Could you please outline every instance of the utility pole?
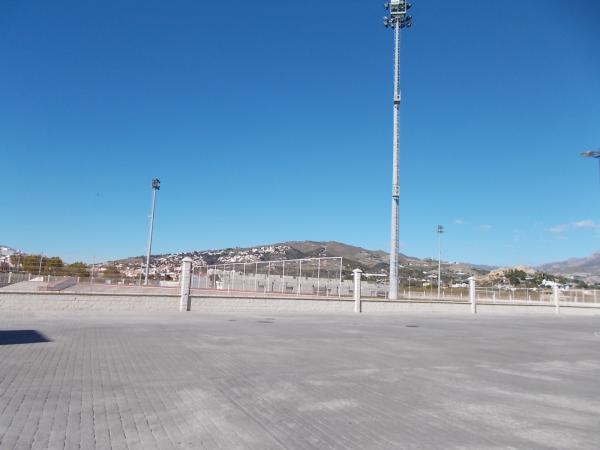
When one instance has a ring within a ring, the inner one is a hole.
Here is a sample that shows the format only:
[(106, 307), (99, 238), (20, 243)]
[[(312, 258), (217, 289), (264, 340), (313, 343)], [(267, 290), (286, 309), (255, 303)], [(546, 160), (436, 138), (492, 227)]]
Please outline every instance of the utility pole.
[(157, 191), (160, 190), (160, 179), (156, 178), (152, 180), (152, 204), (151, 209), (149, 230), (147, 252), (146, 256), (145, 279), (145, 285), (148, 285), (148, 281), (150, 264), (151, 249), (152, 245), (153, 231), (153, 227), (155, 214), (156, 196)]
[(412, 26), (412, 17), (406, 14), (411, 6), (406, 0), (393, 0), (385, 4), (385, 9), (389, 11), (389, 15), (384, 18), (384, 27), (394, 29), (394, 76), (393, 121), (393, 171), (392, 194), (391, 232), (390, 259), (390, 273), (389, 300), (397, 300), (398, 296), (398, 276), (399, 232), (399, 132), (399, 111), (401, 99), (400, 84), (400, 39), (401, 29)]
[(438, 237), (438, 291), (437, 296), (439, 300), (441, 297), (441, 286), (442, 282), (441, 277), (441, 256), (442, 252), (441, 241), (442, 234), (444, 233), (444, 228), (442, 225), (438, 225), (437, 229)]

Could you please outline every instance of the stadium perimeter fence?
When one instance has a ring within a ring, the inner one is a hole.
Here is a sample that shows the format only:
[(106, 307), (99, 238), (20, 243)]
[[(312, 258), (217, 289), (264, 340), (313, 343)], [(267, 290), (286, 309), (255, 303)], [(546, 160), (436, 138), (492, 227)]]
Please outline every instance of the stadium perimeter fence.
[[(191, 289), (235, 293), (248, 293), (268, 295), (333, 297), (352, 297), (354, 293), (354, 286), (349, 266), (344, 268), (343, 257), (324, 257), (277, 261), (235, 262), (211, 265), (198, 265), (193, 268)], [(554, 300), (552, 288), (516, 288), (508, 286), (497, 286), (493, 287), (477, 286), (475, 294), (477, 302), (490, 303), (552, 304)], [(439, 297), (436, 285), (422, 286), (406, 285), (407, 280), (401, 279), (398, 291), (400, 300), (447, 301), (469, 301), (469, 291), (468, 287), (442, 287)], [(145, 285), (141, 275), (127, 277), (122, 275), (108, 275), (94, 270), (87, 276), (77, 278), (77, 285), (81, 287), (102, 285), (116, 289)], [(388, 278), (365, 274), (361, 284), (361, 297), (368, 299), (387, 299), (389, 290)], [(560, 290), (560, 303), (589, 304), (600, 304), (600, 290), (565, 288)], [(60, 275), (41, 275), (19, 272), (0, 272), (0, 288), (25, 281), (52, 282), (69, 277)], [(179, 289), (179, 282), (167, 276), (154, 276), (149, 282), (149, 287), (170, 288), (174, 290)]]
[(192, 276), (192, 289), (225, 291), (230, 292), (248, 292), (268, 294), (293, 295), (338, 296), (351, 296), (353, 292), (353, 283), (349, 276), (343, 272), (343, 259), (339, 257), (322, 257), (290, 260), (273, 261), (235, 262), (212, 265), (201, 265), (194, 268)]

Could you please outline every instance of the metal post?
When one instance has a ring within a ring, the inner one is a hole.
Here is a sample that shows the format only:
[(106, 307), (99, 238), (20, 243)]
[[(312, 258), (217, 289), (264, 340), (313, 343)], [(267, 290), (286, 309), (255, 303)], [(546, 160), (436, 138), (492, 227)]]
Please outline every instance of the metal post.
[(302, 268), (302, 260), (300, 260), (299, 267), (298, 287), (298, 291), (297, 295), (300, 295), (301, 289)]
[(150, 259), (152, 243), (153, 235), (153, 226), (155, 214), (156, 193), (160, 188), (160, 181), (157, 179), (152, 179), (152, 204), (151, 209), (149, 230), (148, 239), (147, 252), (146, 256), (145, 279), (144, 285), (148, 285), (148, 281), (150, 264)]
[(363, 272), (359, 268), (353, 270), (354, 278), (354, 296), (355, 306), (354, 313), (362, 313), (361, 294), (361, 277)]
[(94, 277), (95, 263), (95, 255), (93, 258), (93, 262), (92, 267), (90, 281), (90, 286), (94, 285), (93, 284)]
[(246, 273), (246, 263), (244, 263), (243, 266), (242, 290), (243, 291), (245, 291)]
[(477, 312), (476, 295), (476, 282), (474, 277), (471, 277), (467, 280), (469, 280), (469, 291), (471, 306), (471, 310), (472, 314), (476, 314)]
[(181, 278), (180, 283), (181, 283), (180, 302), (180, 312), (187, 311), (191, 311), (191, 302), (190, 291), (191, 287), (192, 265), (192, 258), (187, 257), (182, 260)]
[(559, 288), (557, 284), (553, 284), (553, 298), (555, 306), (555, 313), (556, 315), (560, 315), (560, 292)]
[(340, 269), (339, 274), (338, 293), (338, 297), (341, 297), (342, 279), (342, 276), (343, 260), (344, 259), (340, 258)]
[(441, 275), (441, 257), (442, 251), (441, 242), (441, 238), (444, 231), (444, 227), (442, 225), (438, 225), (437, 229), (438, 237), (438, 291), (437, 295), (439, 300), (441, 296), (441, 282), (442, 284)]
[(271, 291), (270, 282), (270, 277), (271, 263), (269, 260), (268, 265), (268, 270), (267, 279), (265, 285), (265, 292), (269, 291), (269, 292)]
[(282, 295), (284, 293), (285, 285), (285, 261), (283, 261), (282, 264), (282, 284), (281, 291)]
[(43, 258), (43, 254), (40, 254), (39, 265), (38, 276), (41, 276), (42, 264)]
[(320, 270), (321, 260), (319, 257), (318, 261), (317, 276), (317, 296), (321, 295), (320, 294)]
[(255, 292), (257, 292), (258, 274), (258, 264), (256, 261), (255, 266)]

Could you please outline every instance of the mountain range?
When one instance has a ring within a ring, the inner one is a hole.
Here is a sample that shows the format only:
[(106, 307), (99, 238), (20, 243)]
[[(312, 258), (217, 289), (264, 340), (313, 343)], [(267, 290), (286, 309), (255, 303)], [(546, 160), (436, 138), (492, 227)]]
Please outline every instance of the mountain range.
[[(387, 273), (389, 265), (389, 254), (382, 250), (369, 250), (356, 246), (334, 241), (290, 241), (281, 243), (243, 248), (234, 248), (176, 253), (153, 256), (152, 267), (158, 272), (170, 272), (179, 265), (184, 256), (190, 256), (196, 264), (220, 264), (298, 259), (321, 257), (342, 257), (344, 261), (344, 272), (357, 268), (372, 273)], [(549, 263), (535, 267), (536, 270), (557, 275), (574, 276), (591, 283), (600, 283), (600, 250), (590, 256)], [(497, 267), (463, 263), (451, 263), (445, 262), (444, 271), (468, 275), (479, 275), (488, 273)], [(428, 258), (422, 259), (400, 254), (399, 263), (409, 271), (414, 270), (425, 272), (435, 269), (437, 262)], [(142, 255), (109, 262), (134, 271), (140, 268), (143, 261)], [(8, 256), (17, 252), (12, 247), (0, 245), (0, 260), (8, 261)]]
[(563, 261), (545, 264), (537, 267), (538, 270), (555, 274), (576, 276), (587, 281), (598, 283), (600, 282), (600, 251), (599, 251), (587, 257), (579, 258), (573, 258)]

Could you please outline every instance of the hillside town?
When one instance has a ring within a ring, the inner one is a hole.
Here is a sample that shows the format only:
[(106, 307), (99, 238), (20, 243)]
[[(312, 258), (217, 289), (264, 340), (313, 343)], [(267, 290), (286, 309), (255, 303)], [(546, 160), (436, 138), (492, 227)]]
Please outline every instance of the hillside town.
[[(244, 264), (332, 257), (342, 258), (342, 275), (344, 279), (351, 279), (353, 269), (360, 268), (368, 280), (387, 281), (387, 253), (379, 251), (372, 251), (340, 243), (334, 243), (302, 241), (242, 248), (230, 248), (155, 255), (151, 257), (149, 273), (150, 279), (165, 281), (179, 281), (182, 260), (187, 257), (192, 259), (194, 268), (223, 265), (223, 269), (242, 271)], [(441, 285), (452, 288), (467, 288), (469, 277), (476, 277), (479, 285), (498, 288), (549, 288), (556, 284), (563, 289), (598, 286), (594, 282), (569, 274), (555, 274), (525, 266), (502, 268), (493, 268), (462, 263), (441, 261)], [(26, 271), (43, 274), (88, 276), (103, 277), (107, 279), (140, 280), (145, 272), (145, 259), (141, 256), (91, 264), (78, 262), (66, 265), (59, 257), (42, 257), (41, 265), (39, 255), (27, 255), (7, 246), (0, 246), (0, 271)], [(400, 286), (428, 288), (438, 285), (438, 261), (430, 258), (421, 259), (402, 255), (400, 262)]]

